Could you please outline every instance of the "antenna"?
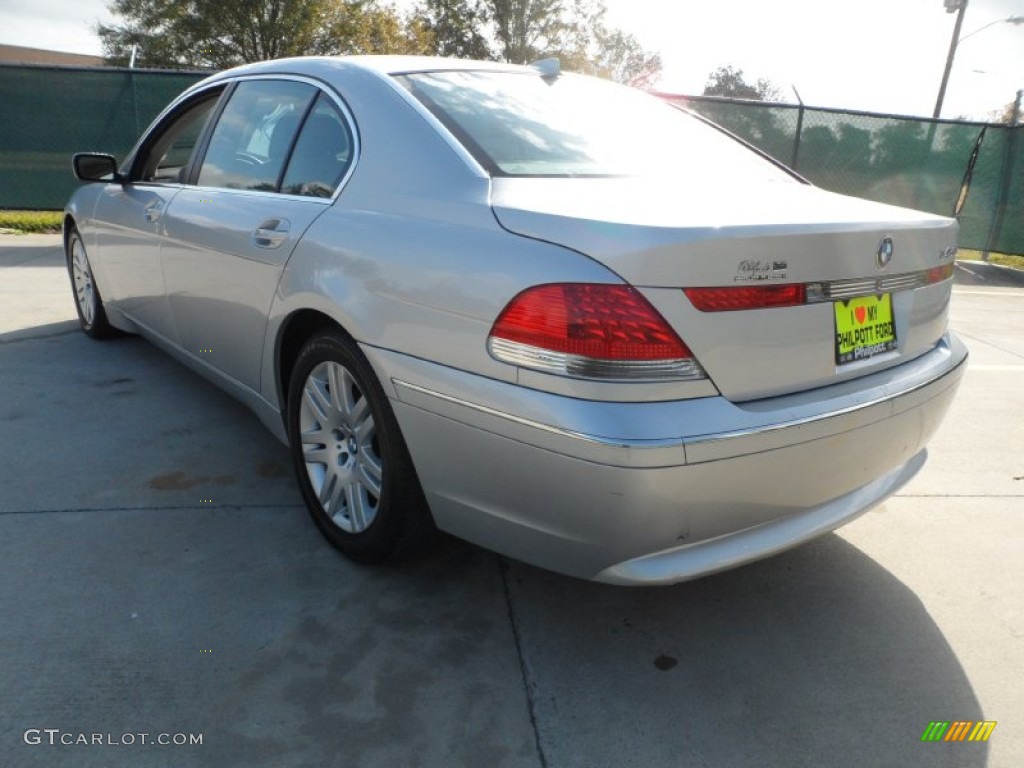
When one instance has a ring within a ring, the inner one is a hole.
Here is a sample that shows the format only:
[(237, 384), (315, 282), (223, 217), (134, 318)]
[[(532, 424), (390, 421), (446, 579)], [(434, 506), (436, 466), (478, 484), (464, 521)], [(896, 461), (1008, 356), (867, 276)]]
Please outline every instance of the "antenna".
[(551, 78), (556, 78), (560, 76), (561, 72), (560, 60), (556, 57), (551, 57), (536, 61), (531, 63), (530, 66), (539, 72), (544, 79)]

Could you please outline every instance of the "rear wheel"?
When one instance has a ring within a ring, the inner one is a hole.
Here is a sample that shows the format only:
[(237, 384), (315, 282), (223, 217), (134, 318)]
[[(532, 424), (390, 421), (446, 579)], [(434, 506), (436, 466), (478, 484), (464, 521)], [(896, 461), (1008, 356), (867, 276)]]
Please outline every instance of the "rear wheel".
[(293, 367), (288, 394), (287, 417), (290, 447), (300, 489), (314, 521), (329, 542), (349, 558), (366, 563), (376, 563), (415, 547), (432, 528), (426, 505), (407, 450), (389, 403), (367, 360), (352, 340), (336, 330), (317, 334), (305, 344)]
[(120, 335), (119, 331), (109, 324), (100, 293), (96, 283), (85, 247), (80, 234), (73, 225), (66, 241), (66, 261), (80, 324), (83, 331), (92, 338), (101, 339)]

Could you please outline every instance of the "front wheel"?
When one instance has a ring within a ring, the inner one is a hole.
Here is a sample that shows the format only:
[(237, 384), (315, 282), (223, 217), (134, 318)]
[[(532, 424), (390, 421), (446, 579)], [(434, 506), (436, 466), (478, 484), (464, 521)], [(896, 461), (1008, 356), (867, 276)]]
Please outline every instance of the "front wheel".
[(108, 338), (120, 335), (119, 331), (110, 325), (103, 304), (102, 298), (96, 283), (85, 247), (80, 234), (76, 228), (72, 226), (65, 244), (66, 261), (81, 329), (89, 336), (96, 339)]
[(389, 403), (368, 361), (351, 339), (337, 331), (328, 331), (311, 338), (302, 349), (292, 370), (287, 403), (287, 419), (290, 447), (300, 489), (316, 525), (331, 544), (352, 560), (374, 564), (417, 545), (431, 529), (429, 514), (410, 457)]

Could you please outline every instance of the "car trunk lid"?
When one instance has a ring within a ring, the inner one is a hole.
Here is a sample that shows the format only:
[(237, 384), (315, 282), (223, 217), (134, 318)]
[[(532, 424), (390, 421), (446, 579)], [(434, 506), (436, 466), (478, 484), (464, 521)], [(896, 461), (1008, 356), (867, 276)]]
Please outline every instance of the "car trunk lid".
[[(498, 178), (492, 185), (492, 206), (499, 223), (510, 232), (567, 246), (595, 259), (644, 292), (685, 341), (724, 396), (737, 400), (749, 400), (832, 384), (891, 366), (931, 349), (945, 331), (950, 288), (948, 279), (929, 285), (936, 268), (952, 263), (958, 227), (951, 219), (834, 194), (787, 179), (729, 188), (703, 185), (697, 194), (682, 183), (627, 179), (570, 179)], [(701, 312), (681, 289), (781, 286), (802, 284), (808, 291), (809, 302), (796, 306)], [(850, 345), (837, 344), (837, 334), (853, 341), (856, 331), (862, 332), (861, 357), (852, 357)], [(878, 254), (892, 244), (891, 259), (882, 266)], [(884, 326), (888, 312), (893, 326)]]

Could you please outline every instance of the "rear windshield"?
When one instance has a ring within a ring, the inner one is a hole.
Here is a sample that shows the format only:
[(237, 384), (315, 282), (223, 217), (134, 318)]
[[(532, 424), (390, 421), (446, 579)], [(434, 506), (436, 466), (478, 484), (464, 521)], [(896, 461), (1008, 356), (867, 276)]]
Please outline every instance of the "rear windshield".
[(750, 181), (756, 179), (793, 180), (787, 172), (711, 126), (646, 93), (598, 79), (568, 74), (553, 79), (530, 73), (451, 71), (401, 75), (395, 78), (424, 104), (493, 176), (663, 176)]

